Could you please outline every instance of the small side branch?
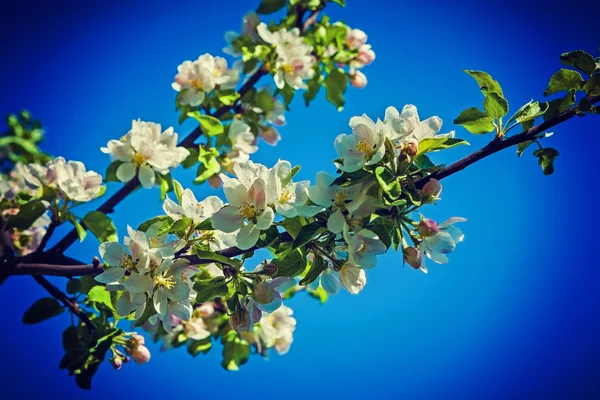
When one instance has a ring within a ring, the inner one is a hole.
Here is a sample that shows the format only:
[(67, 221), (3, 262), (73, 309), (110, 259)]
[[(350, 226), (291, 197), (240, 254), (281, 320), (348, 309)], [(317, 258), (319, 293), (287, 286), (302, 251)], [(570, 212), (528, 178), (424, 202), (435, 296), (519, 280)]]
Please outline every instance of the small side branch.
[(42, 276), (33, 276), (33, 279), (49, 293), (53, 297), (62, 303), (75, 315), (84, 323), (92, 334), (96, 329), (86, 313), (80, 309), (78, 304), (74, 302), (70, 299), (61, 291), (53, 285), (45, 278)]

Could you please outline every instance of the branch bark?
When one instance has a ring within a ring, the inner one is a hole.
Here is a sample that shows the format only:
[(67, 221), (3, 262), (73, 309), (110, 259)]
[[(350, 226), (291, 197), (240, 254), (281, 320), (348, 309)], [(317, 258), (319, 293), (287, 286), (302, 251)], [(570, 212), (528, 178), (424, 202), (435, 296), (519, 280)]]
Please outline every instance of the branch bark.
[(96, 329), (86, 313), (80, 309), (78, 304), (74, 302), (70, 299), (61, 291), (53, 285), (44, 277), (35, 275), (33, 279), (41, 286), (53, 297), (62, 303), (75, 315), (83, 322), (92, 334)]

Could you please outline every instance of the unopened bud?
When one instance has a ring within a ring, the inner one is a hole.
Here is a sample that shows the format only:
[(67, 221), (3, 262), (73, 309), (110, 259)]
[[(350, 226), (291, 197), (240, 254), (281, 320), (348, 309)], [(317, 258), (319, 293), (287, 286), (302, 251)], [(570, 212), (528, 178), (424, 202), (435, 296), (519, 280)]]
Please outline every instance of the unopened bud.
[(119, 370), (122, 366), (123, 362), (123, 358), (119, 356), (115, 356), (114, 358), (110, 359), (110, 361), (112, 365), (115, 370)]
[(220, 189), (223, 183), (222, 180), (218, 174), (215, 174), (208, 178), (208, 182), (210, 186), (214, 189)]
[(198, 306), (197, 311), (198, 316), (205, 318), (209, 317), (213, 315), (215, 310), (213, 303), (210, 302), (202, 304), (199, 308)]
[(423, 186), (422, 193), (426, 201), (433, 201), (437, 200), (440, 196), (442, 191), (442, 187), (441, 183), (437, 180), (432, 178)]
[(360, 71), (355, 71), (354, 73), (350, 75), (350, 82), (352, 86), (359, 89), (364, 88), (367, 84), (367, 77)]
[(351, 29), (347, 34), (345, 38), (346, 45), (352, 50), (357, 49), (367, 41), (367, 35), (362, 30), (358, 29)]
[(252, 295), (255, 301), (261, 304), (267, 304), (271, 303), (274, 299), (275, 294), (274, 289), (270, 287), (267, 283), (260, 283), (256, 285), (255, 284)]
[(243, 310), (238, 310), (231, 314), (229, 321), (231, 327), (237, 332), (242, 332), (250, 330), (251, 324), (250, 317), (249, 313)]
[(150, 352), (148, 348), (142, 345), (136, 347), (131, 350), (131, 356), (136, 363), (140, 364), (144, 364), (148, 362), (150, 360), (151, 356)]
[(359, 53), (356, 59), (363, 65), (368, 65), (372, 63), (375, 59), (375, 53), (372, 49), (371, 51), (371, 46), (366, 44), (364, 44), (359, 47)]
[(132, 360), (131, 359), (129, 356), (127, 356), (123, 358), (123, 363), (127, 364), (128, 363)]
[(274, 128), (269, 126), (266, 126), (261, 128), (260, 132), (260, 136), (265, 140), (265, 142), (271, 145), (275, 145), (280, 141), (281, 137), (278, 131)]
[(403, 249), (403, 255), (405, 262), (415, 269), (421, 268), (422, 262), (422, 254), (417, 248), (413, 247), (407, 247)]
[(421, 236), (426, 237), (434, 236), (435, 234), (439, 232), (439, 229), (436, 222), (430, 219), (425, 219), (420, 222), (418, 226), (418, 230), (421, 235)]
[(415, 157), (418, 151), (418, 143), (415, 141), (411, 141), (407, 143), (403, 149), (402, 152), (410, 157)]
[(135, 347), (143, 345), (145, 345), (145, 339), (142, 335), (136, 334), (134, 334), (130, 337), (129, 342), (129, 343), (131, 347)]

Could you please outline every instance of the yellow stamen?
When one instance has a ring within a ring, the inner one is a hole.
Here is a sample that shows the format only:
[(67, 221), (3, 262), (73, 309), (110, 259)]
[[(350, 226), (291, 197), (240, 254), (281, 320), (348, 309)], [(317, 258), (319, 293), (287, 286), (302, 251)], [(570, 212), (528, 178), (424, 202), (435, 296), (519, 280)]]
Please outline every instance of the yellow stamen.
[(150, 247), (152, 248), (156, 248), (160, 247), (160, 240), (155, 236), (154, 236), (149, 239)]
[(196, 89), (199, 90), (203, 90), (203, 88), (200, 82), (196, 79), (192, 79), (190, 82), (191, 86)]
[(155, 281), (158, 286), (162, 286), (166, 288), (167, 289), (171, 289), (174, 287), (175, 283), (173, 276), (164, 277), (160, 276), (155, 277)]
[(281, 204), (285, 204), (291, 200), (295, 197), (295, 194), (288, 188), (284, 188), (279, 199), (279, 203)]
[(133, 158), (133, 163), (134, 163), (139, 166), (140, 166), (146, 163), (146, 158), (143, 154), (139, 153), (136, 153)]
[(293, 73), (295, 69), (294, 68), (292, 65), (288, 64), (283, 64), (281, 67), (282, 71), (289, 74)]
[(240, 215), (244, 217), (244, 218), (251, 219), (256, 217), (256, 211), (254, 205), (248, 204), (249, 203), (245, 203), (239, 207), (239, 209)]
[(373, 156), (375, 153), (375, 145), (370, 145), (366, 139), (361, 139), (356, 145), (356, 149), (363, 153), (367, 156)]

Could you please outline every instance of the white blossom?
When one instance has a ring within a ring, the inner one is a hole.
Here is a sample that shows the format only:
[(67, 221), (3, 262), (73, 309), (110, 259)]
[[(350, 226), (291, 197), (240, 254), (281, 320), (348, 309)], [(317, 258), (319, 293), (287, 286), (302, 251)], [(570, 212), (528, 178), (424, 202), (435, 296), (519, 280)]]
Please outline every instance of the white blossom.
[(342, 170), (346, 172), (353, 172), (359, 170), (365, 165), (371, 165), (375, 164), (381, 160), (385, 153), (385, 145), (386, 131), (390, 129), (383, 123), (379, 120), (375, 123), (364, 113), (362, 117), (352, 117), (350, 121), (350, 126), (352, 129), (352, 135), (341, 134), (336, 139), (334, 144), (338, 155), (344, 160), (337, 166)]
[(64, 158), (59, 157), (54, 160), (55, 172), (58, 185), (64, 194), (70, 199), (79, 202), (87, 202), (96, 198), (103, 192), (104, 188), (102, 184), (103, 180), (101, 175), (93, 171), (86, 171), (86, 167), (82, 162), (76, 161), (72, 161), (66, 162)]
[(351, 264), (358, 267), (367, 269), (375, 267), (377, 263), (377, 255), (386, 253), (387, 248), (375, 233), (366, 229), (361, 229), (360, 231), (354, 234), (350, 234), (345, 231), (344, 234), (345, 239), (348, 245), (348, 259)]
[(290, 162), (280, 160), (274, 167), (269, 170), (269, 179), (268, 183), (269, 187), (274, 194), (272, 206), (278, 214), (289, 219), (299, 215), (307, 217), (313, 216), (320, 211), (320, 207), (307, 206), (309, 181), (291, 182), (291, 178), (292, 168)]
[(388, 137), (400, 144), (404, 144), (413, 143), (417, 144), (422, 140), (426, 138), (441, 137), (445, 137), (454, 138), (454, 130), (447, 134), (438, 134), (442, 125), (442, 121), (439, 117), (435, 116), (422, 121), (420, 120), (415, 106), (410, 104), (404, 106), (400, 114), (395, 107), (388, 107), (385, 112), (385, 118), (384, 123), (392, 129), (387, 131)]
[(341, 268), (339, 272), (340, 280), (342, 285), (349, 293), (353, 294), (357, 294), (363, 289), (366, 284), (367, 280), (366, 275), (364, 269), (358, 267), (348, 262), (346, 262)]
[(422, 237), (422, 241), (419, 247), (421, 252), (423, 253), (433, 261), (439, 264), (443, 264), (448, 263), (448, 259), (446, 255), (454, 250), (457, 244), (464, 240), (464, 235), (461, 230), (454, 226), (455, 223), (464, 222), (467, 220), (459, 217), (453, 217), (438, 225), (434, 221), (427, 219), (423, 219), (419, 225), (418, 230)]
[(293, 340), (293, 333), (296, 327), (296, 320), (292, 317), (293, 313), (292, 309), (283, 305), (278, 309), (271, 313), (264, 313), (258, 325), (255, 329), (257, 336), (264, 342), (267, 347), (274, 347), (278, 354), (282, 355), (287, 353)]
[(190, 154), (187, 149), (177, 146), (178, 134), (170, 127), (161, 133), (161, 125), (151, 122), (144, 122), (140, 120), (134, 120), (130, 131), (119, 140), (110, 140), (106, 147), (101, 148), (102, 153), (110, 154), (112, 160), (122, 161), (116, 172), (117, 178), (123, 182), (127, 182), (132, 179), (138, 174), (139, 179), (144, 187), (149, 188), (155, 184), (155, 171), (163, 175), (168, 173), (179, 165)]
[(163, 205), (163, 211), (174, 220), (179, 220), (184, 216), (192, 220), (196, 225), (211, 217), (216, 211), (222, 208), (223, 204), (222, 200), (215, 196), (210, 196), (201, 201), (198, 201), (190, 189), (185, 189), (182, 194), (181, 199), (181, 205), (177, 204), (169, 198), (167, 197)]

